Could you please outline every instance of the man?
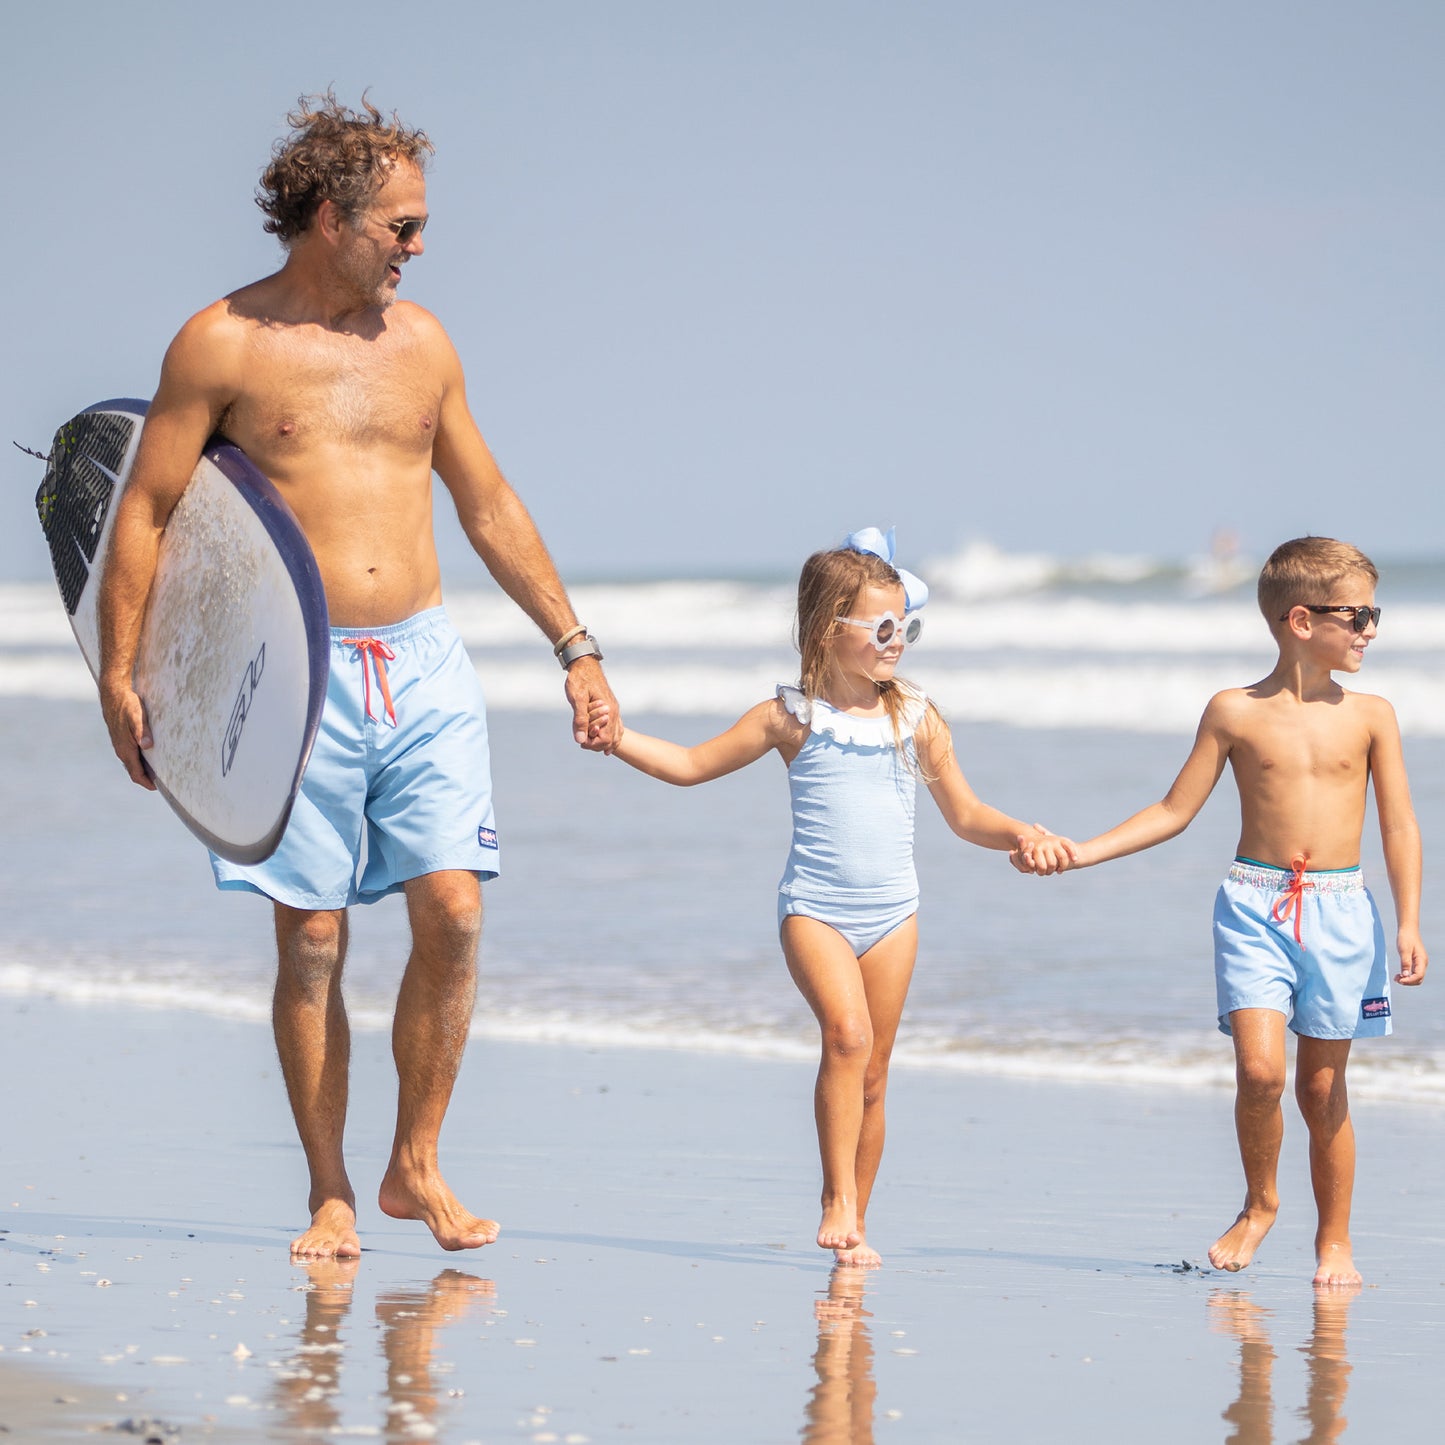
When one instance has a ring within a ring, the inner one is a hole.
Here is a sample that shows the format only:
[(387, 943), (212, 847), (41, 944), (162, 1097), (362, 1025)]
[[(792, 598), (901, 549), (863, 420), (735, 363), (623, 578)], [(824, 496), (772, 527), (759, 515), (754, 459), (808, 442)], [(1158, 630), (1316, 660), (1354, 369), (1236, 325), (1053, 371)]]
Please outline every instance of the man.
[(283, 494), (316, 553), (333, 627), (327, 710), (286, 835), (273, 858), (247, 869), (212, 859), (219, 887), (255, 890), (273, 899), (279, 955), (272, 1021), (289, 1098), (310, 1172), (310, 1227), (291, 1244), (296, 1256), (356, 1255), (355, 1198), (342, 1155), (350, 1037), (341, 992), (350, 904), (404, 890), (413, 940), (395, 1011), (392, 1045), (400, 1082), (395, 1141), (378, 1199), (387, 1215), (424, 1221), (444, 1249), (476, 1248), (495, 1240), (499, 1226), (464, 1209), (440, 1175), (436, 1145), (472, 1018), (481, 915), (480, 882), (498, 871), (484, 711), (476, 675), (444, 615), (431, 513), (433, 469), (451, 494), (468, 538), (495, 579), (556, 646), (582, 747), (610, 752), (621, 724), (594, 642), (580, 626), (534, 523), (499, 471), (468, 410), (460, 361), (436, 318), (396, 296), (404, 265), (424, 251), (427, 137), (376, 111), (351, 112), (329, 95), (302, 101), (262, 180), (257, 200), (287, 252), (282, 270), (217, 302), (188, 321), (169, 348), (129, 485), (118, 508), (103, 595), (101, 701), (113, 744), (134, 783), (151, 787), (140, 753), (151, 744), (131, 673), (162, 534), (208, 439), (218, 432), (242, 449)]

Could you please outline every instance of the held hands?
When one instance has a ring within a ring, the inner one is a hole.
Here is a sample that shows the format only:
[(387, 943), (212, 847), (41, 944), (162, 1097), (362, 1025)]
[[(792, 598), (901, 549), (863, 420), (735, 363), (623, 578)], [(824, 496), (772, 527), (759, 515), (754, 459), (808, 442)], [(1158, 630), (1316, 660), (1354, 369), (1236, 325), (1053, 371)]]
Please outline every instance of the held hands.
[(1419, 935), (1412, 930), (1401, 929), (1397, 936), (1397, 948), (1401, 965), (1400, 971), (1395, 975), (1395, 982), (1405, 986), (1416, 986), (1423, 982), (1428, 964), (1427, 952)]
[(1071, 839), (1050, 833), (1042, 824), (1034, 824), (1034, 834), (1021, 834), (1008, 856), (1011, 865), (1021, 873), (1045, 876), (1062, 872), (1078, 863), (1078, 847)]
[(614, 706), (613, 702), (603, 698), (593, 698), (589, 704), (587, 719), (587, 738), (598, 738), (611, 729), (611, 744), (606, 750), (610, 755), (620, 743), (624, 732), (620, 719), (615, 719)]
[(574, 710), (574, 738), (583, 749), (611, 754), (622, 736), (620, 708), (597, 660), (584, 656), (571, 664), (566, 673), (566, 695)]

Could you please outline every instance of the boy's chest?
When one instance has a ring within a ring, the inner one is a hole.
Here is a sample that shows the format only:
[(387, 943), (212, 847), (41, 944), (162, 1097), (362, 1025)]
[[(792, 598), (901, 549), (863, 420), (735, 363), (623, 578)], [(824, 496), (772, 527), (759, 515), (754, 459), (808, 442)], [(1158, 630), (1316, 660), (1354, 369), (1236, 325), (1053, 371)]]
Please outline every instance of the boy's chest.
[(1353, 718), (1336, 715), (1320, 720), (1298, 717), (1264, 720), (1230, 750), (1236, 772), (1269, 783), (1337, 781), (1346, 786), (1361, 784), (1368, 777), (1370, 740), (1368, 730)]

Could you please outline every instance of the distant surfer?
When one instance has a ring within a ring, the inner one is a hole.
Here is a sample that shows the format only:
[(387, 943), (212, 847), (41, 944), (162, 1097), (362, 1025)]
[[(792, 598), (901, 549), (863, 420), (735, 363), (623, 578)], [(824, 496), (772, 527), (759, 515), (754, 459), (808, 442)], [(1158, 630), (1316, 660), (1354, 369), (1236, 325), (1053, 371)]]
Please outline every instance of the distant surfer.
[(279, 961), (272, 1020), (289, 1098), (310, 1172), (310, 1225), (291, 1245), (303, 1257), (359, 1254), (354, 1194), (343, 1157), (350, 1036), (341, 991), (350, 905), (404, 891), (413, 941), (394, 1012), (393, 1047), (400, 1081), (396, 1135), (378, 1199), (387, 1215), (423, 1221), (446, 1250), (492, 1243), (499, 1225), (464, 1209), (440, 1174), (436, 1146), (472, 1019), (483, 880), (498, 873), (485, 714), (479, 680), (444, 612), (432, 519), (432, 471), (450, 492), (466, 535), (494, 578), (548, 637), (565, 671), (577, 742), (589, 750), (611, 752), (622, 728), (595, 641), (579, 623), (532, 518), (500, 472), (468, 410), (461, 363), (442, 326), (424, 309), (396, 298), (403, 266), (425, 249), (427, 136), (370, 106), (351, 112), (330, 95), (303, 99), (261, 180), (257, 201), (287, 253), (281, 270), (218, 301), (187, 321), (168, 350), (129, 486), (119, 504), (100, 602), (102, 707), (115, 749), (134, 783), (150, 787), (140, 756), (150, 741), (132, 678), (141, 624), (165, 527), (210, 437), (218, 432), (242, 449), (288, 501), (317, 558), (333, 627), (327, 709), (292, 817), (277, 853), (253, 868), (212, 860), (218, 886), (256, 891), (273, 900)]

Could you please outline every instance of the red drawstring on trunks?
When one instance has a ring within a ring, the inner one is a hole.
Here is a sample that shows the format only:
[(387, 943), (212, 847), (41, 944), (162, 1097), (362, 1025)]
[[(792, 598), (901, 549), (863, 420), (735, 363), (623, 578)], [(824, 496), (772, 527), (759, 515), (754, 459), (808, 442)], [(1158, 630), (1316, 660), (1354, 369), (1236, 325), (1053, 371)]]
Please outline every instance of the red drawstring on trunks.
[(1284, 893), (1274, 904), (1271, 910), (1271, 917), (1275, 922), (1285, 923), (1293, 912), (1294, 936), (1302, 951), (1306, 951), (1302, 941), (1301, 930), (1304, 892), (1314, 887), (1313, 883), (1306, 882), (1304, 877), (1308, 862), (1307, 854), (1298, 854), (1291, 861), (1293, 875)]
[(374, 666), (387, 717), (393, 727), (397, 725), (385, 664), (386, 660), (394, 660), (395, 655), (388, 645), (374, 637), (350, 637), (342, 639), (343, 645), (355, 647), (360, 654), (363, 668), (365, 709), (368, 719), (373, 718), (371, 702), (371, 676), (367, 664), (368, 656)]

